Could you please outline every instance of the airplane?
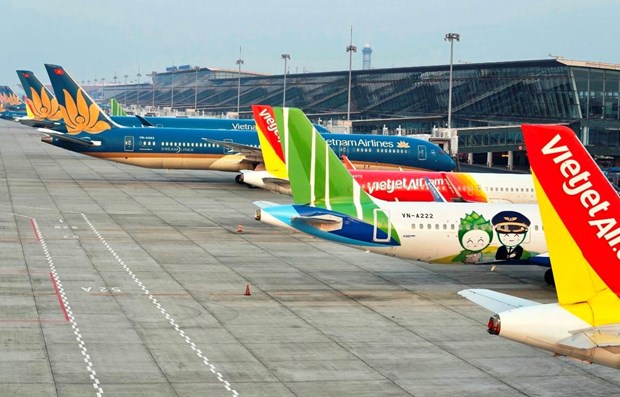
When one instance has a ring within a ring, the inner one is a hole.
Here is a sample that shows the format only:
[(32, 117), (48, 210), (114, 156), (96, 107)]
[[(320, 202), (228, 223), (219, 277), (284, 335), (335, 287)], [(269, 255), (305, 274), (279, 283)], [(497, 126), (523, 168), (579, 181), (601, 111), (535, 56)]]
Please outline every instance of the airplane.
[[(145, 117), (134, 115), (128, 115), (117, 101), (113, 97), (110, 101), (111, 119), (119, 125), (127, 127), (157, 127), (172, 128), (205, 129), (246, 130), (250, 131), (255, 130), (255, 123), (253, 119), (229, 119), (207, 118)], [(62, 115), (58, 109), (56, 97), (45, 87), (32, 71), (26, 70), (16, 70), (17, 74), (33, 109), (34, 119), (24, 118), (19, 121), (23, 124), (38, 128), (47, 128), (66, 133), (66, 128), (62, 119)], [(330, 133), (325, 127), (316, 125), (323, 132)]]
[(620, 369), (620, 280), (618, 268), (620, 259), (620, 229), (617, 218), (620, 211), (620, 198), (572, 130), (562, 126), (547, 126), (523, 125), (522, 130), (529, 158), (555, 279), (558, 303), (544, 304), (485, 289), (469, 289), (458, 292), (464, 297), (494, 313), (486, 324), (489, 333), (575, 359)]
[(254, 219), (276, 226), (295, 229), (320, 238), (376, 253), (403, 258), (438, 263), (469, 263), (474, 264), (496, 262), (505, 263), (527, 261), (547, 252), (539, 211), (536, 204), (457, 203), (445, 202), (388, 202), (374, 198), (361, 188), (323, 138), (312, 126), (301, 110), (293, 108), (273, 108), (278, 132), (293, 195), (293, 205), (279, 205), (263, 201), (254, 202), (259, 207)]
[[(351, 174), (364, 190), (374, 197), (386, 201), (433, 201), (434, 197), (424, 179), (428, 178), (447, 201), (486, 202), (507, 203), (537, 203), (531, 175), (482, 173), (477, 174), (452, 172), (377, 170), (357, 169), (343, 156)], [(265, 166), (265, 170), (242, 172), (241, 181), (247, 184), (283, 194), (291, 195), (291, 190), (278, 137), (277, 127), (274, 123), (275, 117), (271, 106), (253, 105), (253, 110)]]
[(26, 117), (26, 111), (24, 103), (20, 100), (18, 96), (13, 92), (9, 86), (0, 86), (0, 118), (10, 120), (15, 120), (22, 117)]
[(24, 70), (16, 70), (17, 74), (26, 95), (27, 108), (29, 111), (28, 117), (20, 120), (22, 124), (37, 128), (46, 128), (62, 130), (66, 130), (62, 121), (62, 112), (57, 99), (39, 80), (32, 71)]
[[(48, 135), (41, 140), (47, 143), (80, 153), (113, 161), (153, 168), (195, 169), (229, 171), (239, 171), (243, 169), (254, 169), (261, 166), (263, 162), (256, 131), (243, 131), (133, 127), (122, 127), (109, 118), (61, 66), (45, 65), (60, 105), (68, 132), (63, 134), (52, 130), (41, 130)], [(452, 159), (436, 145), (409, 137), (404, 137), (340, 134), (329, 134), (330, 138), (342, 141), (335, 149), (350, 149), (349, 156), (353, 160), (390, 166), (427, 167), (443, 170), (452, 169), (455, 165)], [(364, 143), (357, 146), (346, 146), (349, 140)]]

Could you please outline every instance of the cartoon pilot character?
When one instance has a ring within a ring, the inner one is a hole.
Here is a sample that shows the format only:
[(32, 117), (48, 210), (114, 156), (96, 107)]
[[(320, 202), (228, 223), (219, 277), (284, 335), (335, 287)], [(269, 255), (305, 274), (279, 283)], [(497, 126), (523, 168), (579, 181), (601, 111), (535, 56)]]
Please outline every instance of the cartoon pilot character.
[(457, 256), (452, 259), (452, 262), (461, 262), (469, 264), (474, 263), (478, 263), (481, 259), (483, 250), (489, 246), (493, 237), (492, 228), (490, 222), (474, 211), (460, 219), (460, 223), (458, 235), (460, 244), (464, 249)]
[(515, 211), (501, 211), (492, 218), (492, 223), (496, 232), (501, 245), (496, 252), (495, 259), (500, 260), (518, 260), (523, 256), (524, 250), (520, 244), (525, 240), (531, 222), (527, 217), (520, 213)]

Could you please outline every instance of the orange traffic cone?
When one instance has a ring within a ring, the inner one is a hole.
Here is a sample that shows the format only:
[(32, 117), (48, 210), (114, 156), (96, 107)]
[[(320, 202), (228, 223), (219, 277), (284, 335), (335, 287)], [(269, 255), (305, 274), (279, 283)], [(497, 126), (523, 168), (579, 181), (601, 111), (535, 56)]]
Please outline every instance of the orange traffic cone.
[(242, 233), (243, 231), (243, 227), (240, 223), (237, 227), (236, 231), (238, 232), (236, 233)]
[(245, 294), (243, 295), (247, 296), (251, 296), (250, 288), (249, 284), (246, 285)]

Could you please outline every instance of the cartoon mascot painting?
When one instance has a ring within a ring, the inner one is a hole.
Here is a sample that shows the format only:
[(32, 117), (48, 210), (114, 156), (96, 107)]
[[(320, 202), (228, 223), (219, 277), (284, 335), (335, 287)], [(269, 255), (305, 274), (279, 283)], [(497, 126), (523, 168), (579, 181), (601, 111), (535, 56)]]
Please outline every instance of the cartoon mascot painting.
[(516, 211), (502, 211), (495, 215), (491, 221), (496, 232), (499, 240), (502, 245), (496, 250), (495, 260), (514, 260), (525, 259), (530, 256), (526, 251), (524, 256), (524, 250), (521, 244), (526, 238), (529, 228), (531, 222), (527, 217)]

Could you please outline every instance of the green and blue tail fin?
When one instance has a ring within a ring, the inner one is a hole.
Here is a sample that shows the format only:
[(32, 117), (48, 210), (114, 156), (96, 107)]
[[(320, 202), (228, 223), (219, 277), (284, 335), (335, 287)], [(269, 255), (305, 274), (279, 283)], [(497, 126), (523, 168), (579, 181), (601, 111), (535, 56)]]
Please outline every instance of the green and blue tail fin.
[(381, 229), (390, 234), (395, 241), (399, 241), (397, 233), (389, 224), (389, 214), (381, 208), (381, 202), (373, 198), (361, 188), (340, 160), (303, 112), (299, 109), (274, 107), (273, 110), (280, 135), (282, 151), (283, 152), (295, 204), (303, 204), (339, 212), (360, 219), (367, 223), (380, 225)]
[(111, 98), (110, 101), (110, 115), (113, 116), (128, 116), (128, 115), (121, 105), (115, 98)]

